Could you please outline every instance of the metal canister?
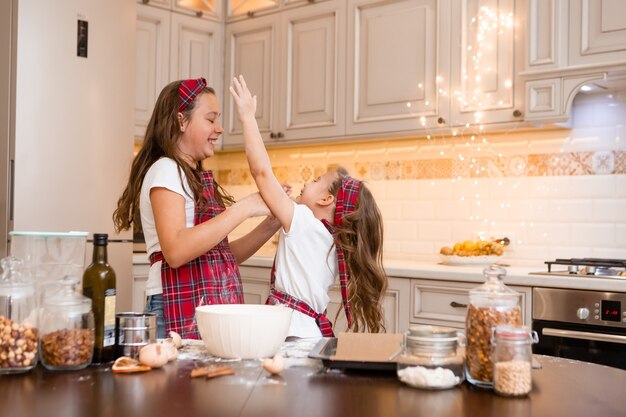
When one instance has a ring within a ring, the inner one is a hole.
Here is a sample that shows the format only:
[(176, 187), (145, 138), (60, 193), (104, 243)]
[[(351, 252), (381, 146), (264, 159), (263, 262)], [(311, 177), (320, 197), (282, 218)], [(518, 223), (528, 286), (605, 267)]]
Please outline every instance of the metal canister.
[(156, 314), (152, 313), (145, 313), (125, 312), (116, 314), (115, 335), (116, 357), (126, 356), (138, 359), (140, 349), (147, 344), (156, 342)]

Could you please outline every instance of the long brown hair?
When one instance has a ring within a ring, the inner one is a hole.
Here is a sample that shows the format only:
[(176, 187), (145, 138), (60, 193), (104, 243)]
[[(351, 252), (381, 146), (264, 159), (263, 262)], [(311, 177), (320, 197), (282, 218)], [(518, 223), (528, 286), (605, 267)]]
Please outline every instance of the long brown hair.
[[(382, 216), (372, 194), (365, 184), (361, 182), (354, 212), (344, 216), (344, 220), (341, 226), (335, 225), (335, 243), (343, 250), (349, 275), (348, 286), (348, 299), (353, 321), (350, 330), (356, 332), (362, 331), (376, 333), (385, 332), (384, 317), (382, 306), (387, 285), (387, 276), (382, 265), (383, 241), (383, 225)], [(329, 192), (336, 197), (344, 176), (348, 175), (348, 171), (341, 166), (336, 169), (338, 177), (329, 187)]]
[[(116, 231), (127, 230), (135, 223), (135, 215), (138, 211), (141, 186), (145, 175), (154, 162), (163, 157), (171, 158), (177, 163), (179, 175), (182, 184), (182, 172), (186, 177), (193, 196), (190, 196), (202, 210), (206, 209), (207, 201), (202, 192), (203, 188), (201, 173), (202, 168), (201, 161), (197, 161), (197, 166), (193, 168), (183, 161), (178, 152), (178, 146), (181, 136), (181, 128), (178, 115), (180, 80), (172, 82), (163, 88), (159, 96), (147, 127), (143, 145), (134, 159), (132, 164), (128, 183), (117, 203), (117, 207), (113, 214), (114, 227)], [(215, 90), (206, 86), (183, 111), (183, 120), (189, 120), (196, 106), (197, 99), (203, 94), (210, 94), (215, 95)], [(215, 197), (221, 205), (231, 205), (235, 200), (215, 181)]]

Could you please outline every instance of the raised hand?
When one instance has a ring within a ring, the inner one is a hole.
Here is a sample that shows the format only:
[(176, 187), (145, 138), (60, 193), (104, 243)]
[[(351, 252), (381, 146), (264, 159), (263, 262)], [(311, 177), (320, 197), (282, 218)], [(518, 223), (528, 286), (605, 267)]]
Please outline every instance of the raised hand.
[(234, 78), (229, 89), (234, 101), (239, 117), (242, 122), (248, 118), (254, 119), (257, 105), (257, 97), (251, 93), (247, 86), (243, 76), (241, 75)]

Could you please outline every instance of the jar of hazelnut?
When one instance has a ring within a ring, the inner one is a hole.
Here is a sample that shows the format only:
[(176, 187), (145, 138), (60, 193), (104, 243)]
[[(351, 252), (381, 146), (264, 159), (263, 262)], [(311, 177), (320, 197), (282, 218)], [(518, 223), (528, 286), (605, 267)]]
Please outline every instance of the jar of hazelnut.
[(34, 283), (24, 269), (22, 260), (15, 257), (8, 257), (0, 260), (1, 273), (0, 278), (0, 374), (25, 372), (36, 366), (38, 358), (38, 336), (36, 299)]
[(466, 320), (466, 359), (465, 363), (466, 379), (474, 385), (491, 389), (493, 385), (493, 374), (492, 345), (491, 341), (493, 328), (501, 324), (508, 324), (518, 326), (522, 324), (521, 310), (520, 306), (521, 294), (509, 288), (503, 283), (503, 279), (506, 274), (506, 270), (496, 265), (491, 265), (482, 272), (487, 282), (469, 291), (469, 302)]
[(95, 336), (95, 326), (91, 299), (83, 296), (76, 290), (80, 282), (78, 278), (66, 277), (61, 281), (61, 290), (56, 293), (45, 298), (42, 313), (40, 348), (41, 362), (49, 370), (74, 370), (86, 368), (92, 361)]

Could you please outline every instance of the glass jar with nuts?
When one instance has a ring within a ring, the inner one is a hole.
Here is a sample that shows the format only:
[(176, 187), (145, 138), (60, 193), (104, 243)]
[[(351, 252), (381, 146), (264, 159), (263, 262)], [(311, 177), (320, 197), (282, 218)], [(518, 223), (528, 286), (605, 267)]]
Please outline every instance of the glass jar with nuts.
[(0, 267), (2, 271), (0, 278), (0, 374), (25, 372), (36, 366), (38, 359), (38, 336), (36, 298), (34, 283), (24, 271), (22, 259), (14, 257), (10, 257), (0, 260)]
[(500, 395), (509, 396), (522, 396), (527, 394), (531, 391), (532, 385), (531, 369), (532, 367), (532, 351), (531, 344), (538, 342), (538, 335), (527, 326), (498, 325), (494, 330), (492, 341), (494, 345), (493, 357), (494, 369), (493, 373), (494, 391)]
[(44, 299), (41, 328), (40, 351), (42, 364), (49, 370), (74, 370), (86, 368), (92, 361), (95, 336), (95, 327), (91, 300), (75, 291), (75, 287), (79, 284), (79, 279), (67, 277), (62, 280), (62, 287), (59, 292)]
[(492, 345), (491, 341), (493, 328), (499, 324), (521, 325), (522, 321), (520, 303), (522, 295), (504, 285), (503, 280), (507, 270), (496, 265), (491, 265), (483, 271), (487, 282), (469, 291), (469, 302), (466, 323), (466, 358), (465, 367), (467, 380), (474, 385), (489, 388), (493, 387), (493, 374)]

